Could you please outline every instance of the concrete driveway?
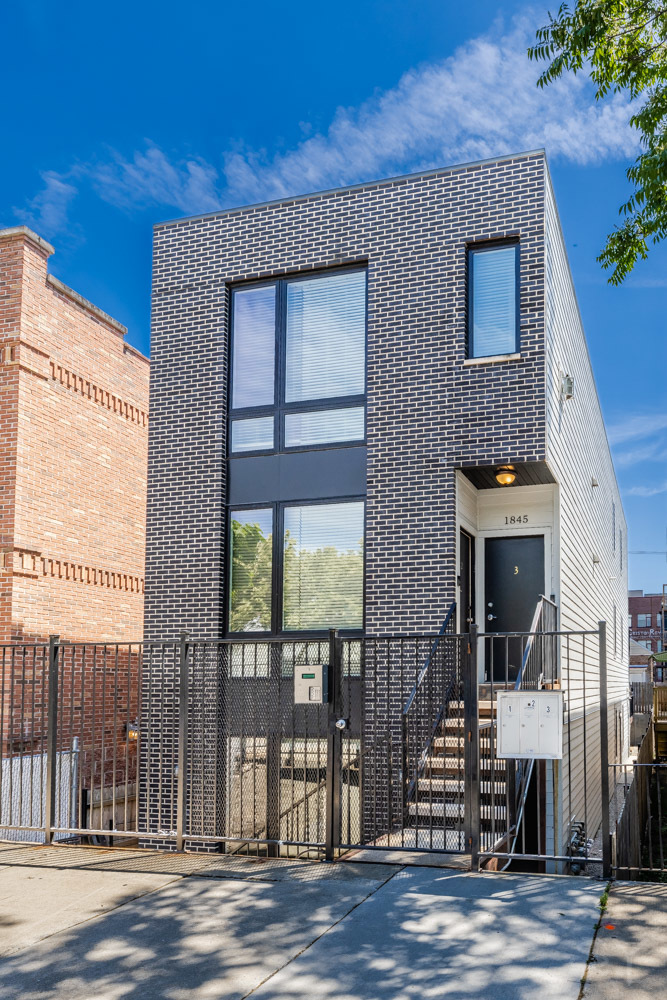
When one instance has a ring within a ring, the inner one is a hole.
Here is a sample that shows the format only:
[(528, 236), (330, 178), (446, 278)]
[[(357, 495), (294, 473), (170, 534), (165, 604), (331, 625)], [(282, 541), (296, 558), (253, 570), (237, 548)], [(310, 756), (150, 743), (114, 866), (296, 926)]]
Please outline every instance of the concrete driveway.
[(10, 848), (0, 851), (0, 1000), (92, 1000), (154, 1000), (189, 1000), (255, 997), (274, 1000), (415, 1000), (444, 997), (450, 1000), (534, 1000), (577, 1000), (597, 920), (601, 883), (582, 878), (478, 874), (443, 869), (382, 864), (260, 861), (83, 848)]

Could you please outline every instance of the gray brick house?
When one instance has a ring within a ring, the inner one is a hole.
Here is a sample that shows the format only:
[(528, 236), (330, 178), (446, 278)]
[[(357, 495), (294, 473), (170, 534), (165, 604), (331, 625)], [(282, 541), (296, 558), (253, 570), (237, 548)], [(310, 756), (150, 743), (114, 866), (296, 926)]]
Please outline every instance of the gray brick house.
[[(562, 628), (585, 629), (609, 622), (609, 698), (627, 731), (626, 528), (544, 154), (536, 151), (159, 224), (155, 227), (145, 623), (146, 640), (174, 639), (185, 628), (197, 639), (218, 640), (230, 636), (317, 636), (334, 626), (350, 637), (437, 633), (454, 601), (457, 630), (528, 631), (540, 594), (554, 599)], [(481, 658), (480, 681), (490, 672)]]

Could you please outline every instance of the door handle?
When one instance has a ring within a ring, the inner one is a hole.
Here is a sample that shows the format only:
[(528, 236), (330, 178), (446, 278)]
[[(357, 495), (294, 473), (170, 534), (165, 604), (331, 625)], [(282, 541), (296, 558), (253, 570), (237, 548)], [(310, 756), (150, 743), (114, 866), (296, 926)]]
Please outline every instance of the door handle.
[(492, 614), (488, 614), (487, 616), (487, 620), (490, 621), (494, 620), (498, 617)]

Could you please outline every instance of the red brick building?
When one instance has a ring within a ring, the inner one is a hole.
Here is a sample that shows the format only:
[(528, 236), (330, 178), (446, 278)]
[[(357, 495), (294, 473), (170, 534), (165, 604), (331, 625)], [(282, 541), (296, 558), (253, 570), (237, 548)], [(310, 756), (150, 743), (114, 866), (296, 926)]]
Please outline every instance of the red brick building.
[[(666, 629), (664, 619), (663, 594), (659, 593), (649, 594), (644, 594), (642, 590), (630, 590), (629, 595), (629, 634), (630, 638), (645, 648), (648, 654), (663, 652), (664, 646)], [(633, 654), (631, 649), (630, 663), (639, 665), (645, 658)]]
[(64, 641), (136, 640), (142, 638), (149, 371), (149, 361), (125, 341), (126, 328), (48, 273), (47, 261), (54, 248), (25, 226), (0, 231), (0, 617), (0, 642), (41, 639), (58, 632)]

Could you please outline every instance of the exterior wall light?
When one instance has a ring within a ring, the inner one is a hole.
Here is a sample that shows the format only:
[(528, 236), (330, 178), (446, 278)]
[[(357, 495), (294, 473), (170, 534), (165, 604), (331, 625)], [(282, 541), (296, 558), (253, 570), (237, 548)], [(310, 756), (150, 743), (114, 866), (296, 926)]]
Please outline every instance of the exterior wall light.
[(568, 400), (573, 398), (575, 393), (575, 382), (574, 377), (568, 374), (566, 374), (561, 376), (561, 393), (563, 400)]
[(139, 729), (138, 725), (136, 721), (133, 721), (126, 724), (126, 730), (127, 740), (133, 742), (137, 741), (139, 736)]
[(498, 468), (495, 475), (496, 480), (500, 486), (508, 486), (515, 482), (516, 474), (512, 465), (505, 465)]

